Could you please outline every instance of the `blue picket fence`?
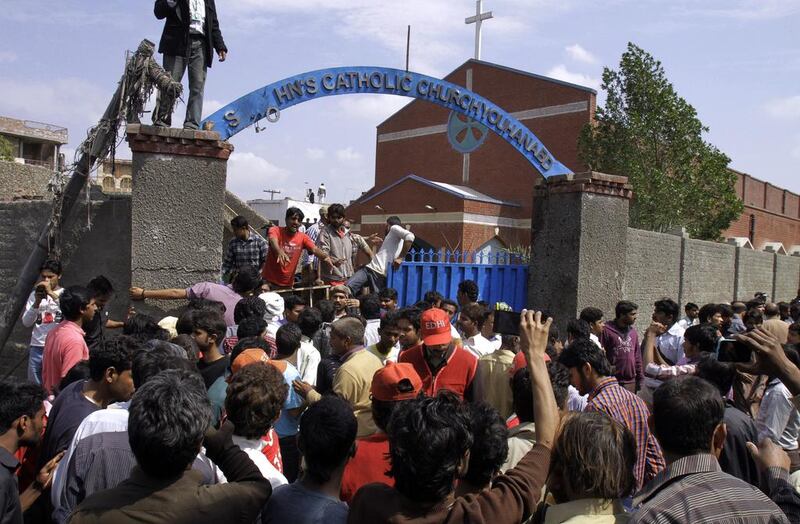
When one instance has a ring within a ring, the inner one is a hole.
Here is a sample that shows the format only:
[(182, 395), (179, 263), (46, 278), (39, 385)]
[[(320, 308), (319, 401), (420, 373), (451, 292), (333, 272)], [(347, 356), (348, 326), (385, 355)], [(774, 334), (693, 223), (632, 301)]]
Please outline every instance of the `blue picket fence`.
[(467, 252), (440, 250), (411, 250), (398, 270), (390, 269), (388, 276), (388, 286), (398, 290), (398, 299), (401, 306), (411, 305), (421, 300), (427, 291), (434, 290), (446, 297), (455, 299), (459, 282), (466, 280), (473, 280), (479, 285), (480, 299), (490, 304), (505, 302), (518, 312), (527, 306), (528, 262), (524, 256), (506, 252), (487, 254), (480, 252)]

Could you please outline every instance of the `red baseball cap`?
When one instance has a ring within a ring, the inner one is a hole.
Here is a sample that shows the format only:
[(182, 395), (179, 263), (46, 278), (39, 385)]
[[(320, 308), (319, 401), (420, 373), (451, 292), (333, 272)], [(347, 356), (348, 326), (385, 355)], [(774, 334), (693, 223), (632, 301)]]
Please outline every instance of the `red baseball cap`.
[(397, 401), (414, 399), (418, 396), (422, 388), (422, 381), (412, 364), (406, 363), (397, 363), (388, 361), (385, 366), (376, 372), (373, 377), (371, 387), (372, 398), (381, 401)]
[(449, 315), (444, 310), (436, 308), (432, 308), (423, 312), (420, 318), (421, 336), (423, 343), (427, 346), (431, 346), (449, 344), (452, 340), (451, 328)]
[[(519, 370), (527, 367), (527, 361), (524, 352), (521, 351), (516, 354), (511, 367), (509, 370), (509, 374), (512, 376), (516, 374)], [(551, 360), (550, 356), (545, 353), (544, 356), (544, 361), (548, 364)]]

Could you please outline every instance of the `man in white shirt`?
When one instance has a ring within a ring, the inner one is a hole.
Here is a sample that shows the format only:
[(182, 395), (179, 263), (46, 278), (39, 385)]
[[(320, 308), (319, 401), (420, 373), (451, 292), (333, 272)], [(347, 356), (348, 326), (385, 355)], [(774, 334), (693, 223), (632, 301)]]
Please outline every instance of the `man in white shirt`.
[(678, 323), (681, 328), (686, 329), (691, 326), (699, 324), (699, 313), (700, 309), (698, 305), (689, 301), (684, 307), (685, 315)]
[(663, 357), (668, 365), (675, 365), (680, 363), (684, 357), (683, 342), (684, 334), (685, 330), (679, 324), (679, 305), (668, 297), (654, 302), (654, 312), (652, 316), (653, 322), (660, 324), (666, 329), (659, 334), (656, 340), (656, 347)]
[(586, 307), (580, 312), (579, 319), (585, 321), (589, 326), (590, 340), (601, 349), (603, 349), (600, 339), (603, 334), (605, 323), (603, 319), (604, 315), (603, 311), (594, 307)]
[(481, 334), (481, 329), (483, 325), (485, 317), (485, 308), (478, 304), (468, 304), (462, 308), (459, 318), (458, 323), (463, 335), (463, 347), (478, 358), (492, 353), (494, 350), (493, 344)]
[(60, 285), (60, 278), (62, 274), (62, 266), (60, 262), (55, 260), (46, 260), (40, 268), (40, 278), (28, 298), (22, 317), (22, 322), (25, 327), (32, 328), (27, 379), (41, 385), (42, 357), (47, 336), (50, 331), (55, 328), (62, 319), (62, 315), (59, 303), (59, 298), (63, 289)]
[(353, 296), (357, 296), (363, 287), (369, 287), (371, 293), (378, 293), (386, 287), (386, 280), (390, 264), (398, 267), (403, 261), (415, 238), (413, 233), (402, 227), (399, 217), (393, 215), (387, 219), (386, 228), (386, 235), (381, 246), (375, 254), (369, 264), (357, 270), (346, 284), (352, 291)]

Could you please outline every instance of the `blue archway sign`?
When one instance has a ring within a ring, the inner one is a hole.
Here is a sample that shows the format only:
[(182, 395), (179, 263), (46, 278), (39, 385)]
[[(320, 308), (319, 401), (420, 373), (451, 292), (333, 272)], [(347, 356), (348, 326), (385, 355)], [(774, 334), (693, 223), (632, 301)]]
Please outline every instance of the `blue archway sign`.
[(541, 141), (526, 126), (493, 102), (461, 86), (425, 75), (391, 68), (358, 66), (323, 69), (300, 74), (265, 86), (245, 95), (220, 109), (202, 122), (201, 129), (210, 129), (217, 132), (226, 140), (262, 119), (276, 121), (282, 110), (300, 103), (328, 96), (348, 94), (384, 94), (404, 96), (426, 101), (436, 104), (480, 122), (512, 146), (521, 154), (546, 178), (551, 176), (572, 173), (568, 168), (556, 160)]

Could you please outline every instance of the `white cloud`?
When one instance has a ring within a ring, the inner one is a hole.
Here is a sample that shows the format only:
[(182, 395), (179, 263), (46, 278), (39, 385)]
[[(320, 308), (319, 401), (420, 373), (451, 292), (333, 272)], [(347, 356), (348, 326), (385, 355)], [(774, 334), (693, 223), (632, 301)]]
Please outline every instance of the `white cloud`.
[(800, 160), (800, 134), (795, 134), (793, 144), (790, 150), (790, 157)]
[(325, 150), (318, 148), (308, 147), (305, 151), (305, 156), (310, 160), (321, 160), (325, 158), (326, 154)]
[[(0, 114), (41, 121), (58, 125), (72, 126), (79, 125), (83, 128), (99, 120), (112, 93), (82, 79), (70, 77), (68, 78), (59, 78), (48, 81), (29, 81), (18, 79), (0, 78)], [(70, 129), (73, 133), (81, 129)]]
[(764, 107), (768, 115), (774, 118), (781, 119), (795, 119), (800, 118), (800, 95), (786, 97), (773, 99), (767, 102)]
[(717, 6), (709, 7), (709, 3), (701, 3), (702, 7), (697, 7), (698, 3), (691, 1), (683, 5), (675, 5), (675, 10), (681, 14), (689, 16), (702, 16), (724, 18), (746, 21), (755, 21), (772, 20), (786, 17), (800, 12), (800, 4), (795, 0), (723, 0), (716, 2)]
[(571, 59), (575, 61), (589, 64), (593, 64), (597, 63), (597, 58), (592, 54), (580, 45), (576, 43), (565, 48), (566, 53)]
[(205, 118), (211, 115), (220, 109), (225, 105), (224, 103), (214, 99), (203, 99), (203, 113)]
[(580, 85), (594, 89), (599, 91), (600, 85), (600, 79), (598, 78), (583, 74), (570, 71), (562, 64), (558, 64), (547, 72), (545, 76), (571, 83)]
[(360, 160), (363, 156), (352, 147), (350, 145), (349, 147), (342, 149), (336, 151), (336, 157), (339, 161), (346, 162), (354, 162)]
[(0, 51), (0, 63), (11, 63), (16, 61), (18, 57), (16, 53), (9, 51)]
[(231, 156), (228, 162), (227, 173), (227, 188), (242, 199), (264, 198), (263, 189), (282, 189), (282, 184), (286, 182), (291, 174), (289, 170), (276, 166), (257, 154), (251, 152), (235, 151)]
[(348, 96), (342, 97), (339, 101), (339, 106), (344, 114), (348, 116), (371, 121), (376, 125), (380, 123), (413, 100), (407, 97), (391, 95), (374, 95), (360, 94), (355, 96)]

